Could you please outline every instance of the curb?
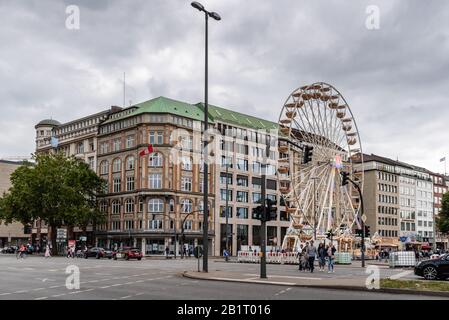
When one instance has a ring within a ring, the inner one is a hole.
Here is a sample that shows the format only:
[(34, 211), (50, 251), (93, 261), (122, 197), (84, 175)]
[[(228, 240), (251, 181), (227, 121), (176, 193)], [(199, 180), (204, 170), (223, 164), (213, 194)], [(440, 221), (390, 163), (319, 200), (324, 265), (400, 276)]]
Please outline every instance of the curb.
[(188, 274), (188, 271), (184, 271), (182, 274), (183, 277), (191, 279), (211, 281), (237, 282), (239, 283), (262, 284), (268, 285), (287, 286), (291, 287), (312, 288), (324, 289), (343, 290), (353, 291), (370, 292), (382, 293), (403, 294), (422, 296), (428, 296), (449, 297), (449, 292), (429, 291), (418, 291), (405, 289), (383, 288), (376, 290), (358, 286), (349, 286), (327, 285), (307, 285), (277, 282), (253, 281), (250, 282), (242, 279), (216, 278), (207, 278), (199, 276)]

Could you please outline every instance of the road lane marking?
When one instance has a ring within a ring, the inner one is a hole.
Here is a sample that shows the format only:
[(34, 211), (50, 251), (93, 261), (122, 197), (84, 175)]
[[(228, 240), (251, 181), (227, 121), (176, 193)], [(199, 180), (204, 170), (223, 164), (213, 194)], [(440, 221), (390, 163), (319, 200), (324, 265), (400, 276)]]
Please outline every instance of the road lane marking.
[(415, 271), (409, 270), (408, 271), (404, 271), (397, 274), (393, 275), (389, 277), (388, 278), (393, 280), (401, 278), (408, 275), (412, 274)]
[(66, 295), (66, 293), (62, 293), (64, 294), (53, 295), (50, 297), (58, 297)]
[(10, 295), (13, 293), (1, 293), (0, 296), (6, 295)]
[(125, 296), (118, 299), (126, 299), (132, 297), (131, 295), (127, 295), (129, 296)]
[(99, 287), (102, 289), (110, 288), (112, 286), (105, 286), (103, 287)]
[(29, 291), (27, 290), (22, 290), (14, 292), (15, 293), (25, 293)]
[(40, 297), (38, 298), (33, 299), (35, 300), (41, 300), (48, 299), (48, 297)]
[(35, 288), (37, 289), (33, 289), (33, 291), (38, 291), (46, 289), (47, 288)]
[[(274, 275), (270, 275), (270, 278), (286, 278), (297, 279), (314, 280), (323, 280), (323, 278), (308, 277), (294, 276), (290, 276)], [(259, 275), (255, 274), (245, 274), (243, 275), (253, 276), (257, 276), (257, 278), (249, 278), (250, 280), (253, 279), (259, 279)]]

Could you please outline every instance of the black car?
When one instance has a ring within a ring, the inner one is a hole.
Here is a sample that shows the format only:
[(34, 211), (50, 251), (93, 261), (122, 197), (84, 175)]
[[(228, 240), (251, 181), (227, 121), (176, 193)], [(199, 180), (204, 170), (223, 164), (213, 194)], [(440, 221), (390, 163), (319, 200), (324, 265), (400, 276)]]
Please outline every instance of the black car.
[(422, 261), (416, 264), (414, 271), (415, 275), (421, 276), (428, 280), (443, 279), (449, 278), (449, 254), (445, 254), (435, 259), (430, 259)]
[(96, 247), (92, 247), (94, 248), (89, 248), (85, 253), (84, 251), (84, 256), (86, 259), (90, 257), (94, 257), (98, 259), (103, 258), (105, 255), (105, 250), (102, 248)]

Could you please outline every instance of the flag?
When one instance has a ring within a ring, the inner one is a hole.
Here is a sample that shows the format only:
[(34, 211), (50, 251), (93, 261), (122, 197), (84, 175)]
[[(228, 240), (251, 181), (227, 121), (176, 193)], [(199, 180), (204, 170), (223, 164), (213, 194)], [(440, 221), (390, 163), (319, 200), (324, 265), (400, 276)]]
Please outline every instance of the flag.
[(444, 157), (440, 159), (440, 162), (445, 162), (446, 160), (446, 158)]
[(140, 151), (139, 155), (142, 156), (148, 155), (149, 154), (153, 152), (153, 147), (150, 143), (146, 148), (141, 151)]
[(51, 145), (53, 148), (57, 148), (59, 144), (59, 142), (57, 138), (55, 137), (51, 137)]

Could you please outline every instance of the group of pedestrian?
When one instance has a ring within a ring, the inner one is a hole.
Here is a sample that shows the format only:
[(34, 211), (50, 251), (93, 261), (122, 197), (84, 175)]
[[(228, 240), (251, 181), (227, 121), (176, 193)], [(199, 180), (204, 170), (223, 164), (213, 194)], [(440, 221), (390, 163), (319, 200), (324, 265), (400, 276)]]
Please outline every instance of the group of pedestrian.
[(335, 254), (336, 250), (332, 243), (326, 245), (320, 242), (318, 248), (315, 247), (313, 240), (306, 243), (305, 247), (301, 244), (298, 252), (299, 266), (299, 270), (304, 272), (309, 270), (312, 274), (315, 268), (315, 259), (318, 258), (318, 265), (321, 272), (325, 272), (326, 262), (327, 262), (328, 269), (328, 273), (334, 272), (334, 264)]

